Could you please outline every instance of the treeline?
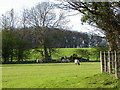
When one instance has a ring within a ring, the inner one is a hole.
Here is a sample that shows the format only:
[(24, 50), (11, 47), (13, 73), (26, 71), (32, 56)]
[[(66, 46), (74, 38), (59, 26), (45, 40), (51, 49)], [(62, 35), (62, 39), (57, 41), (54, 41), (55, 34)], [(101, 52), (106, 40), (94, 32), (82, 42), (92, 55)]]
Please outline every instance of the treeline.
[(2, 55), (3, 61), (1, 61), (5, 63), (12, 62), (14, 61), (12, 60), (22, 61), (28, 57), (29, 51), (32, 47), (31, 46), (30, 42), (26, 40), (25, 41), (25, 37), (24, 40), (20, 35), (20, 34), (16, 29), (15, 31), (9, 30), (5, 29), (7, 30), (2, 30)]
[[(106, 41), (105, 39), (100, 37), (101, 36), (87, 34), (83, 33), (76, 32), (70, 31), (67, 30), (67, 24), (69, 20), (68, 19), (65, 11), (63, 11), (59, 10), (59, 14), (55, 12), (56, 7), (55, 7), (54, 3), (46, 2), (43, 2), (39, 3), (35, 6), (29, 9), (24, 9), (23, 12), (17, 15), (14, 11), (13, 8), (11, 11), (7, 12), (1, 16), (0, 20), (1, 22), (0, 23), (2, 26), (2, 54), (3, 62), (7, 63), (8, 62), (13, 62), (13, 60), (19, 61), (23, 61), (27, 58), (29, 57), (29, 50), (34, 49), (35, 49), (40, 52), (44, 60), (49, 62), (52, 58), (52, 54), (57, 51), (56, 50), (55, 48), (82, 48), (102, 46), (107, 46)], [(38, 50), (38, 48), (41, 48), (41, 50)]]
[[(47, 48), (91, 48), (103, 46), (105, 47), (107, 46), (107, 42), (105, 38), (103, 38), (100, 36), (94, 34), (90, 34), (78, 32), (74, 31), (62, 30), (55, 28), (44, 28), (46, 29), (39, 28), (39, 30), (33, 30), (35, 34), (35, 38), (31, 38), (32, 42), (34, 42), (34, 45), (37, 46), (39, 45), (39, 41), (44, 41), (44, 45), (45, 44)], [(44, 30), (44, 36), (42, 33)]]
[[(27, 58), (28, 58), (30, 52), (29, 51), (29, 50), (34, 49), (43, 48), (45, 49), (47, 53), (44, 53), (46, 52), (42, 50), (40, 51), (42, 56), (45, 56), (46, 54), (50, 57), (55, 48), (86, 48), (93, 47), (106, 46), (107, 44), (104, 38), (102, 38), (99, 36), (93, 35), (77, 32), (65, 30), (62, 30), (54, 28), (22, 28), (20, 29), (10, 30), (8, 29), (2, 30), (2, 45), (2, 56), (4, 60), (4, 62), (12, 62), (13, 60), (22, 61)], [(51, 58), (47, 58), (50, 59), (52, 59)]]

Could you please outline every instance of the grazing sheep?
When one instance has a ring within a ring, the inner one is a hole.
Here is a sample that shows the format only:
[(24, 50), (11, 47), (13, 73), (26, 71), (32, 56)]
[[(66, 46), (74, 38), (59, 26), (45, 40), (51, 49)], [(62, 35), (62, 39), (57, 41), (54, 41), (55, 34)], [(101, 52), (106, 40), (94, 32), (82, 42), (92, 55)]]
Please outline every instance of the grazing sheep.
[(69, 63), (71, 61), (69, 59), (65, 59), (67, 60), (65, 61)]
[(80, 65), (80, 63), (78, 59), (75, 59), (74, 61), (75, 65)]
[(39, 63), (43, 63), (43, 60), (39, 59), (36, 59), (36, 62)]
[(62, 63), (66, 63), (66, 60), (62, 59), (61, 63), (62, 61)]
[(61, 59), (57, 59), (56, 61), (57, 63), (61, 63)]
[(60, 62), (65, 63), (69, 63), (71, 61), (68, 59), (64, 59)]

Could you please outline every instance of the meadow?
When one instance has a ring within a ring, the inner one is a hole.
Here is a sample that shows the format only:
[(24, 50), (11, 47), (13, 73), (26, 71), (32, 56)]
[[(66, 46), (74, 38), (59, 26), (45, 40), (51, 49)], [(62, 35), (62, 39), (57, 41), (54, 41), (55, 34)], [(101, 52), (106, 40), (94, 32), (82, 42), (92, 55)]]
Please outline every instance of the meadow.
[[(117, 86), (116, 80), (113, 78), (105, 74), (106, 75), (100, 76), (100, 63), (98, 62), (82, 62), (80, 66), (73, 65), (75, 64), (73, 63), (51, 63), (33, 64), (3, 64), (2, 67), (2, 87), (5, 88), (113, 88)], [(113, 82), (107, 85), (103, 83), (105, 83), (105, 82), (107, 78), (107, 82), (106, 83)]]
[[(76, 51), (79, 50), (87, 50), (89, 54), (92, 54), (90, 55), (89, 55), (89, 59), (93, 61), (98, 59), (95, 57), (99, 55), (95, 52), (96, 50), (96, 48), (58, 48), (55, 50), (57, 51), (52, 54), (52, 59), (58, 59), (62, 57), (66, 57), (65, 56), (69, 57), (74, 54), (77, 54), (79, 56), (77, 57), (82, 57), (86, 59), (86, 57), (83, 57), (86, 55), (82, 56), (79, 52)], [(42, 58), (41, 54), (40, 53), (35, 51), (35, 49), (32, 49), (30, 52), (29, 59), (27, 60), (35, 60), (37, 58)]]

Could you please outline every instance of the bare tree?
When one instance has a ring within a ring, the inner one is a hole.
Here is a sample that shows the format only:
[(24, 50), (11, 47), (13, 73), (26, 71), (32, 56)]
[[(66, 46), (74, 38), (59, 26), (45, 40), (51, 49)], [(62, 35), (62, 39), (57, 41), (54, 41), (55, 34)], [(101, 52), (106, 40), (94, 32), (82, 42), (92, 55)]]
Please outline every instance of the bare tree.
[[(65, 13), (57, 9), (56, 8), (54, 4), (54, 3), (47, 2), (43, 2), (41, 3), (40, 3), (28, 10), (28, 9), (23, 11), (23, 26), (26, 27), (26, 26), (29, 27), (34, 27), (35, 29), (33, 33), (34, 38), (35, 38), (37, 43), (44, 49), (44, 55), (46, 60), (47, 60), (51, 58), (51, 55), (49, 55), (49, 50), (47, 49), (50, 49), (46, 46), (49, 44), (47, 44), (48, 42), (46, 34), (47, 36), (47, 30), (52, 30), (52, 28), (66, 28), (66, 25), (69, 20), (66, 19), (66, 17)], [(59, 14), (57, 13), (56, 12), (56, 11), (60, 12)]]
[(14, 11), (14, 9), (10, 9), (12, 10), (6, 12), (6, 13), (1, 15), (0, 22), (2, 29), (8, 29), (12, 30), (16, 28), (17, 28), (18, 24), (17, 16)]
[(22, 13), (22, 18), (21, 23), (22, 21), (22, 26), (23, 28), (27, 28), (28, 24), (27, 23), (27, 18), (29, 14), (27, 13), (29, 12), (28, 9), (24, 9)]
[[(70, 21), (66, 19), (66, 17), (65, 13), (61, 11), (57, 9), (56, 8), (53, 3), (47, 2), (43, 2), (38, 4), (34, 7), (33, 7), (29, 10), (24, 10), (23, 12), (23, 16), (26, 17), (23, 21), (29, 23), (29, 26), (36, 27), (52, 27), (56, 28), (54, 27), (58, 28), (59, 26), (59, 28), (66, 25), (66, 22)], [(56, 13), (56, 11), (60, 11), (59, 13)]]

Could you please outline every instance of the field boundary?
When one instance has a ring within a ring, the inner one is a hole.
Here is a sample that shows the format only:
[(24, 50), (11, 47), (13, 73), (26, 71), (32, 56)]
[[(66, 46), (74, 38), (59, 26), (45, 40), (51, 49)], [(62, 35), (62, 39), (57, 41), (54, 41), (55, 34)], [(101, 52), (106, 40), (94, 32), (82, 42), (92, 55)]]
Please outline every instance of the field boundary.
[(119, 78), (120, 78), (120, 51), (109, 51), (107, 52), (103, 51), (105, 52), (100, 51), (100, 55), (101, 67), (101, 71), (102, 73), (105, 72), (113, 75), (114, 77)]

